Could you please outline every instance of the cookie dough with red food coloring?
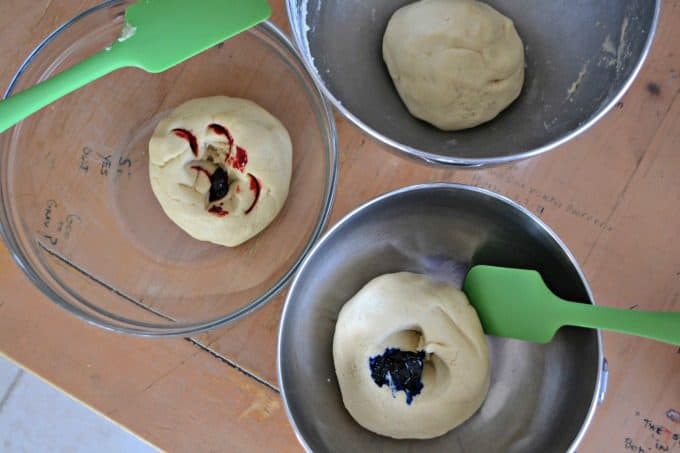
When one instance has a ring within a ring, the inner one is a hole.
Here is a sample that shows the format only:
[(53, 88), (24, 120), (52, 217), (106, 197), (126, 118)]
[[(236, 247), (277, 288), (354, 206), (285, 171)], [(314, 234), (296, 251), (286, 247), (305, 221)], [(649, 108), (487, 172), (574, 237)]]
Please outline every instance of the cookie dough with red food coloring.
[(149, 144), (149, 170), (151, 187), (163, 210), (172, 221), (194, 238), (230, 247), (238, 246), (264, 230), (275, 218), (283, 206), (288, 194), (292, 170), (292, 144), (289, 134), (281, 122), (260, 106), (249, 100), (219, 96), (189, 100), (177, 108), (157, 125)]

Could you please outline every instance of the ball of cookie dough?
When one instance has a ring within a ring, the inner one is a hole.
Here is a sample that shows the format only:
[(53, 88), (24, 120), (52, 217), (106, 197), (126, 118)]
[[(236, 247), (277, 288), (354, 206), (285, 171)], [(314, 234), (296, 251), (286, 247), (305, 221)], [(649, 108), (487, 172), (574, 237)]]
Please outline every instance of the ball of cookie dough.
[(493, 119), (519, 96), (524, 80), (524, 53), (523, 44), (511, 20), (484, 3), (473, 0), (421, 0), (398, 9), (390, 19), (383, 40), (383, 57), (398, 93), (412, 115), (444, 130), (457, 130), (470, 128)]
[(490, 379), (488, 348), (479, 318), (463, 293), (454, 287), (419, 274), (403, 272), (379, 276), (368, 283), (344, 305), (340, 312), (333, 339), (333, 359), (344, 405), (353, 418), (362, 426), (376, 433), (395, 438), (425, 439), (440, 436), (467, 420), (481, 405), (488, 391)]
[(256, 235), (268, 226), (280, 211), (287, 197), (292, 173), (292, 146), (289, 134), (281, 122), (264, 109), (249, 100), (219, 96), (191, 100), (178, 107), (157, 125), (149, 144), (149, 175), (152, 189), (167, 216), (182, 229), (196, 239), (231, 247), (239, 245)]

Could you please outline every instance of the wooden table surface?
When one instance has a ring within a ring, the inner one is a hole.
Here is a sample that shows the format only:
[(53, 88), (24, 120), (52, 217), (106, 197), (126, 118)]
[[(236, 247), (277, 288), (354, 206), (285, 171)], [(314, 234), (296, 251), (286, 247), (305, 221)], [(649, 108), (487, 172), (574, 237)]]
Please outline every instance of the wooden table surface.
[[(635, 83), (617, 107), (586, 133), (546, 155), (511, 165), (473, 171), (428, 168), (399, 158), (365, 137), (337, 114), (341, 160), (339, 187), (331, 223), (365, 200), (400, 186), (426, 181), (452, 181), (472, 184), (497, 191), (525, 205), (550, 225), (572, 250), (582, 266), (599, 304), (633, 309), (680, 310), (680, 60), (677, 45), (680, 41), (680, 0), (664, 1), (660, 26), (652, 51)], [(89, 326), (50, 302), (30, 284), (12, 260), (5, 246), (0, 246), (0, 352), (162, 449), (174, 450), (213, 451), (297, 451), (301, 450), (285, 416), (278, 391), (275, 369), (276, 335), (283, 296), (238, 323), (197, 337), (155, 340), (118, 335)], [(608, 391), (580, 448), (579, 452), (680, 451), (680, 389), (680, 348), (622, 335), (603, 333), (603, 338), (610, 371)], [(32, 48), (51, 30), (81, 10), (93, 5), (95, 0), (1, 0), (0, 9), (0, 86), (6, 87), (14, 71)], [(276, 23), (288, 30), (282, 1), (274, 1)]]

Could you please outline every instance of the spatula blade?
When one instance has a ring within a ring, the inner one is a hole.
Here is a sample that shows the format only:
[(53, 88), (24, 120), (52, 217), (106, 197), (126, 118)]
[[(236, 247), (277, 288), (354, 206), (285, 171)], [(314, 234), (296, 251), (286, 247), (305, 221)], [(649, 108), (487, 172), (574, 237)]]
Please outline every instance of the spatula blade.
[(475, 308), (481, 320), (485, 333), (491, 335), (512, 338), (541, 343), (550, 342), (560, 325), (557, 306), (558, 298), (548, 289), (539, 273), (532, 270), (507, 268), (482, 265), (472, 266), (465, 279), (463, 289), (470, 302)]
[(129, 65), (136, 66), (151, 72), (161, 72), (267, 19), (272, 14), (267, 0), (139, 0), (127, 8), (125, 18), (126, 24), (120, 39), (113, 46), (119, 55), (124, 55)]

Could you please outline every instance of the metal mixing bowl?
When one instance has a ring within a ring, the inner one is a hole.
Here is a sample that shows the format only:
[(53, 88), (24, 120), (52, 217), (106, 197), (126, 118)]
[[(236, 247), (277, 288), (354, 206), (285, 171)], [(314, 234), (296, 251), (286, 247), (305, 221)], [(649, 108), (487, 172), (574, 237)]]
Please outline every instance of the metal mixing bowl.
[(538, 269), (552, 290), (563, 298), (593, 302), (586, 280), (566, 247), (549, 228), (527, 210), (505, 198), (483, 189), (451, 184), (432, 184), (406, 188), (382, 196), (356, 209), (329, 231), (306, 258), (292, 284), (285, 304), (279, 335), (278, 358), (279, 381), (287, 412), (300, 441), (310, 451), (468, 452), (563, 452), (575, 449), (592, 417), (600, 394), (603, 362), (601, 340), (598, 331), (575, 328), (562, 328), (550, 344), (543, 345), (488, 336), (491, 354), (491, 387), (484, 404), (472, 418), (444, 436), (429, 440), (396, 440), (374, 434), (356, 424), (343, 405), (332, 361), (332, 340), (337, 316), (343, 304), (371, 279), (381, 274), (404, 270), (446, 276), (451, 262), (466, 267), (478, 263)]
[(496, 164), (533, 156), (549, 150), (578, 135), (599, 120), (623, 95), (638, 72), (650, 48), (659, 17), (661, 0), (543, 1), (487, 0), (491, 5), (512, 19), (525, 44), (526, 78), (521, 95), (511, 106), (490, 122), (467, 131), (444, 132), (411, 116), (396, 92), (382, 58), (382, 37), (388, 21), (394, 11), (412, 0), (286, 0), (293, 34), (310, 72), (323, 86), (326, 95), (347, 118), (371, 136), (405, 155), (438, 164), (469, 166)]

